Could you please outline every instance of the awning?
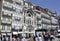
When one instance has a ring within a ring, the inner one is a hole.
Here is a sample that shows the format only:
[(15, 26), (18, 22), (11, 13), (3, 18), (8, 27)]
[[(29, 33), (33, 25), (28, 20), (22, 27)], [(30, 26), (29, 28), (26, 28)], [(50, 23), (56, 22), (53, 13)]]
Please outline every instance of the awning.
[(35, 32), (13, 32), (13, 35), (22, 34), (28, 33), (29, 35), (29, 33), (33, 34)]
[(2, 35), (6, 35), (6, 33), (2, 33)]
[(13, 32), (14, 35), (17, 35), (19, 33), (17, 32)]
[(28, 33), (35, 33), (33, 32), (17, 32), (19, 33), (23, 33), (21, 34)]

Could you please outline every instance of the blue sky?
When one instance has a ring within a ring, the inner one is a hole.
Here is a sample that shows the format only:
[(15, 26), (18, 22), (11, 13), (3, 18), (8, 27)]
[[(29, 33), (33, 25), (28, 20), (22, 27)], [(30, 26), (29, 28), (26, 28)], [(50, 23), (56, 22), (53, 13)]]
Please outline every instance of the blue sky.
[(60, 0), (27, 0), (30, 2), (38, 6), (40, 6), (44, 8), (48, 8), (49, 10), (56, 11), (58, 16), (59, 14), (60, 16)]

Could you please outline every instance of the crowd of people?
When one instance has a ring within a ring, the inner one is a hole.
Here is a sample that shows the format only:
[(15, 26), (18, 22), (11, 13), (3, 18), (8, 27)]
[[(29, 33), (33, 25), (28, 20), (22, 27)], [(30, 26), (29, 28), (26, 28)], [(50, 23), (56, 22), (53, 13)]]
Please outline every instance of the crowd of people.
[(36, 36), (34, 41), (52, 41), (54, 38), (54, 33), (53, 32), (49, 33), (48, 32), (44, 32), (44, 34), (43, 32), (41, 36), (41, 34), (37, 35)]
[(16, 40), (13, 36), (13, 41), (51, 41), (54, 39), (54, 33), (52, 32), (53, 33), (44, 32), (44, 34), (43, 32), (41, 36), (41, 34), (34, 36), (32, 36), (28, 39), (30, 40), (28, 40), (24, 37), (23, 36), (20, 40), (19, 36)]
[[(51, 33), (47, 32), (43, 32), (41, 36), (41, 34), (39, 34), (35, 36), (31, 36), (29, 39), (23, 36), (21, 37), (23, 38), (17, 37), (16, 39), (15, 35), (12, 39), (12, 41), (52, 41), (54, 38), (54, 33), (53, 32)], [(0, 39), (0, 41), (7, 41), (6, 39), (2, 40), (1, 40), (1, 36)]]

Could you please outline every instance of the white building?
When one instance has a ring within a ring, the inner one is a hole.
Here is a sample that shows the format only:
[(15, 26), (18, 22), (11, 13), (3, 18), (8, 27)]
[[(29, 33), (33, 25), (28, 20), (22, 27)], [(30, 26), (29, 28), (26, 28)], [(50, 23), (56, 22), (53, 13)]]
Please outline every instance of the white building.
[[(54, 13), (48, 10), (49, 9), (44, 9), (38, 6), (34, 6), (29, 2), (24, 1), (26, 0), (0, 0), (0, 27), (2, 36), (4, 36), (9, 35), (7, 36), (11, 38), (12, 37), (12, 33), (15, 34), (19, 34), (23, 33), (27, 34), (26, 33), (30, 34), (28, 33), (35, 34), (35, 30), (40, 29), (51, 29), (51, 28), (55, 29), (58, 25), (58, 21), (56, 17), (57, 16), (56, 13)], [(14, 33), (14, 32), (15, 32), (16, 33)]]
[(11, 0), (12, 1), (8, 0), (0, 0), (0, 25), (2, 37), (8, 35), (7, 37), (9, 37), (10, 41), (12, 36), (11, 35), (11, 28), (12, 24), (11, 26), (12, 20), (12, 12), (13, 8), (12, 10), (13, 4), (12, 6), (13, 1)]
[[(36, 15), (36, 16), (39, 15), (40, 24), (37, 24), (37, 28), (40, 29), (45, 29), (49, 30), (52, 29), (56, 29), (58, 27), (58, 23), (57, 14), (56, 12), (53, 12), (47, 9), (48, 8), (44, 9), (42, 7), (38, 6), (34, 6), (34, 11), (37, 12)], [(39, 23), (38, 20), (37, 23)], [(37, 11), (37, 10), (38, 10), (39, 11)], [(39, 25), (40, 25), (40, 26), (39, 27)]]
[(25, 6), (26, 6), (24, 9), (24, 26), (23, 24), (24, 28), (23, 26), (24, 30), (23, 28), (24, 31), (22, 32), (25, 32), (29, 34), (29, 33), (34, 34), (35, 32), (36, 22), (35, 24), (36, 20), (35, 16), (36, 18), (36, 16), (33, 10), (33, 5), (29, 2), (25, 2)]
[(22, 0), (0, 0), (0, 27), (2, 36), (4, 36), (8, 35), (8, 36), (11, 41), (12, 33), (12, 29), (14, 29), (18, 30), (22, 29), (23, 22), (22, 24), (24, 17), (23, 12), (22, 12), (24, 5), (24, 1)]

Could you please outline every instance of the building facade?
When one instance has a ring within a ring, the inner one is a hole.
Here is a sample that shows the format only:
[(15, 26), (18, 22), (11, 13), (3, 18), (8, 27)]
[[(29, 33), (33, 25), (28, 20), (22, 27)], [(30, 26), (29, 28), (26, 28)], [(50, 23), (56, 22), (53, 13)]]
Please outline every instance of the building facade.
[(60, 16), (56, 17), (58, 18), (58, 25), (59, 23), (58, 29), (60, 29)]
[[(40, 18), (40, 22), (42, 23), (38, 24), (37, 25), (37, 29), (39, 24), (41, 26), (38, 28), (42, 29), (46, 29), (49, 30), (58, 28), (58, 24), (57, 13), (49, 10), (50, 9), (45, 8), (45, 9), (39, 6), (34, 6), (34, 10), (36, 11), (39, 12), (40, 17), (38, 18)], [(37, 23), (39, 23), (38, 20)], [(36, 14), (37, 17), (37, 12)], [(38, 10), (39, 11), (37, 11), (37, 10)]]
[(1, 7), (0, 12), (0, 17), (1, 15), (0, 19), (0, 23), (1, 33), (2, 37), (8, 37), (9, 39), (10, 40), (11, 40), (12, 34), (11, 35), (11, 30), (12, 24), (11, 26), (12, 20), (12, 7), (13, 7), (11, 3), (14, 1), (6, 0), (0, 0), (0, 6), (1, 4), (0, 9)]
[[(0, 0), (0, 25), (1, 33), (2, 37), (8, 37), (9, 39), (9, 41), (11, 41), (12, 35), (13, 33), (14, 35), (13, 31), (14, 32), (18, 31), (22, 29), (22, 27), (24, 20), (23, 22), (24, 17), (22, 16), (24, 16), (22, 11), (24, 6), (24, 0)], [(15, 33), (15, 34), (16, 34), (17, 33)]]
[(32, 34), (30, 35), (35, 34), (35, 30), (40, 29), (48, 29), (46, 30), (54, 29), (58, 27), (58, 21), (56, 17), (57, 17), (57, 13), (55, 12), (53, 12), (47, 9), (45, 9), (39, 6), (35, 6), (29, 2), (27, 2), (24, 0), (0, 0), (0, 26), (2, 38), (3, 37), (7, 36), (11, 41), (12, 34), (15, 35), (22, 34), (23, 32), (23, 36), (25, 33), (25, 36), (27, 32), (28, 36), (29, 36), (29, 34)]

